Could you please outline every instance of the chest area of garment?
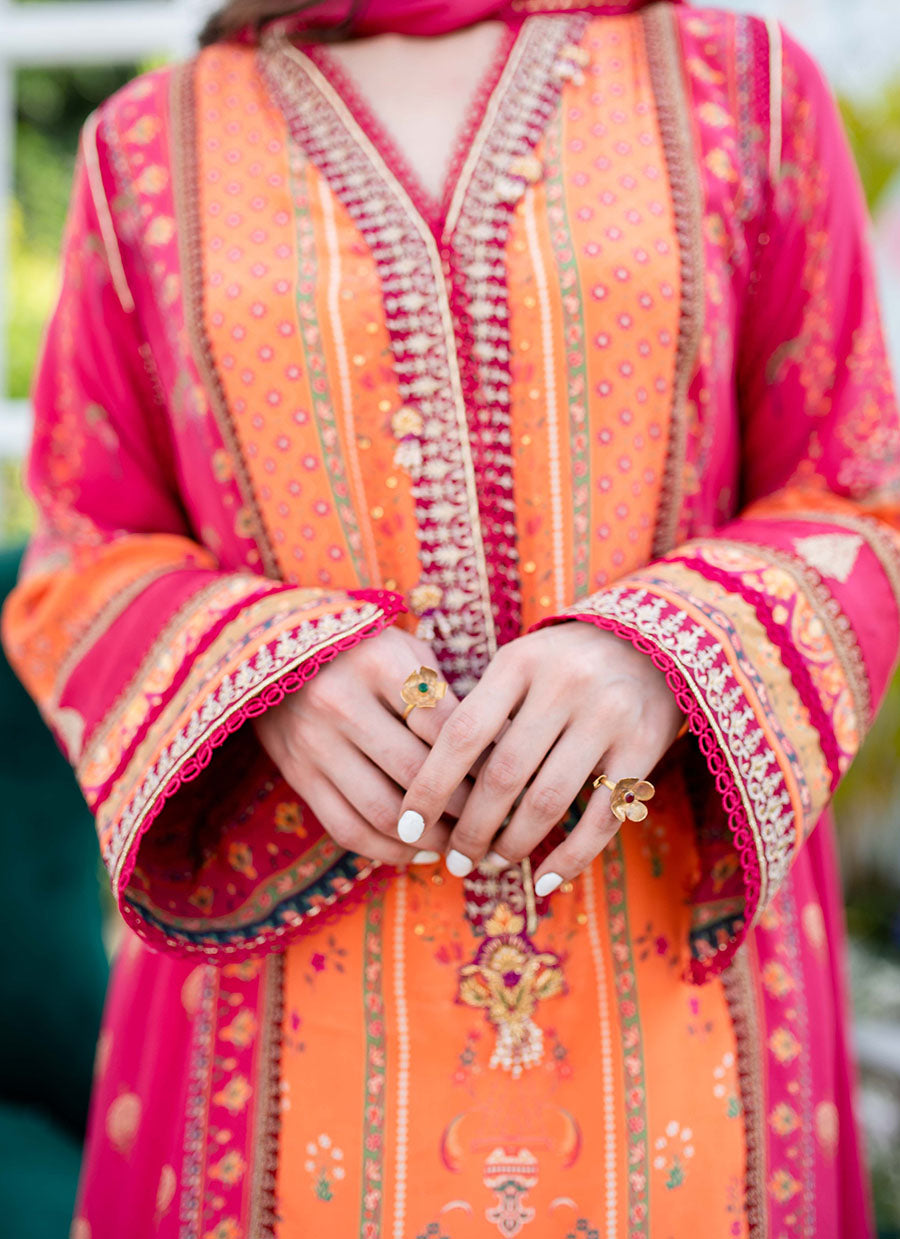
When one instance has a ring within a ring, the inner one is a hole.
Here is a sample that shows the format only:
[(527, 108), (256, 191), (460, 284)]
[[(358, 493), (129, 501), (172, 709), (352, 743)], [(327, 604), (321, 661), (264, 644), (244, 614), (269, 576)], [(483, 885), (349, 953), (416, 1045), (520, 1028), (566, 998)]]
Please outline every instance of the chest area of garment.
[[(688, 106), (673, 83), (678, 31), (658, 8), (653, 16), (603, 20), (534, 19), (518, 33), (462, 143), (443, 204), (432, 211), (350, 105), (320, 58), (253, 57), (220, 49), (198, 60), (191, 85), (194, 165), (182, 188), (183, 227), (192, 240), (183, 299), (208, 403), (200, 434), (215, 484), (191, 487), (192, 518), (227, 547), (236, 530), (274, 575), (331, 586), (382, 585), (405, 592), (423, 638), (444, 645), (446, 674), (472, 675), (502, 640), (645, 561), (672, 541), (660, 513), (677, 510), (688, 414), (685, 396), (703, 307), (694, 266), (703, 220), (687, 124), (672, 126), (671, 112)], [(197, 428), (184, 419), (175, 434), (187, 455)]]

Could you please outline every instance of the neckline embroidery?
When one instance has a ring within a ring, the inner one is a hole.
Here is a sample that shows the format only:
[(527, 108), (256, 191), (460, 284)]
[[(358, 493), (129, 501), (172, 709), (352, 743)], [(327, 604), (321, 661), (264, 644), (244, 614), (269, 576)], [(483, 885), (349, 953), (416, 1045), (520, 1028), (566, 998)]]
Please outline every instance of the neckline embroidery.
[(389, 128), (380, 118), (349, 70), (323, 45), (309, 45), (302, 50), (317, 67), (352, 114), (372, 145), (392, 172), (412, 203), (439, 240), (444, 232), (451, 203), (467, 156), (481, 127), (522, 28), (508, 23), (486, 69), (482, 74), (454, 133), (449, 160), (445, 169), (441, 190), (437, 196), (431, 193), (400, 148)]
[(521, 615), (510, 432), (510, 351), (506, 245), (515, 206), (544, 173), (535, 151), (567, 81), (580, 75), (588, 57), (580, 45), (589, 20), (580, 15), (528, 18), (516, 34), (467, 147), (459, 147), (460, 166), (448, 180), (446, 213), (440, 237), (390, 162), (316, 60), (278, 36), (260, 49), (261, 70), (296, 145), (322, 174), (365, 238), (378, 268), (401, 403), (390, 421), (397, 444), (394, 463), (409, 474), (415, 503), (421, 575), (409, 601), (420, 622), (416, 634), (433, 645), (443, 673), (457, 693), (464, 694), (477, 682), (499, 645), (520, 634)]

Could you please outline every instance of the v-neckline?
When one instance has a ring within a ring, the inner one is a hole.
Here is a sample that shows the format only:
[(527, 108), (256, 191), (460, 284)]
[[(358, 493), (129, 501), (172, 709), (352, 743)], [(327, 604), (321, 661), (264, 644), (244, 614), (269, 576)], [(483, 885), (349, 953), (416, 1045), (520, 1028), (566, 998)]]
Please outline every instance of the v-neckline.
[(348, 70), (321, 44), (297, 46), (317, 67), (404, 191), (417, 211), (438, 239), (442, 236), (463, 168), (476, 136), (484, 122), (525, 23), (506, 19), (505, 27), (488, 65), (472, 93), (452, 142), (439, 197), (435, 196), (426, 186), (403, 152), (387, 125), (382, 121)]

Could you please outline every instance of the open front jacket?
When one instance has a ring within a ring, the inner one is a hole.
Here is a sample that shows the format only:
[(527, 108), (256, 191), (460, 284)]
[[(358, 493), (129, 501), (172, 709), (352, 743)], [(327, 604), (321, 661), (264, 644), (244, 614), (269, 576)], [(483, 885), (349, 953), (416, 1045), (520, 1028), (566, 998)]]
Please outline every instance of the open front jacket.
[[(571, 616), (612, 630), (662, 667), (691, 727), (662, 770), (654, 835), (636, 842), (628, 880), (676, 909), (678, 974), (698, 983), (727, 973), (741, 942), (780, 944), (777, 897), (785, 883), (828, 884), (829, 828), (815, 829), (870, 725), (897, 656), (900, 595), (900, 435), (865, 237), (864, 203), (833, 100), (818, 68), (776, 23), (655, 3), (630, 16), (535, 16), (514, 27), (469, 117), (442, 202), (431, 201), (325, 49), (219, 47), (141, 78), (104, 105), (85, 127), (66, 241), (62, 290), (37, 377), (30, 482), (40, 515), (24, 576), (3, 617), (9, 653), (79, 774), (122, 914), (139, 937), (162, 952), (228, 965), (289, 947), (393, 880), (367, 859), (340, 851), (262, 754), (248, 720), (311, 680), (323, 663), (394, 622), (430, 640), (443, 673), (459, 693), (473, 686), (499, 645), (538, 624)], [(782, 995), (759, 986), (760, 1022), (774, 1029)], [(249, 970), (243, 1000), (254, 1010), (261, 973)], [(825, 933), (812, 912), (805, 950)]]

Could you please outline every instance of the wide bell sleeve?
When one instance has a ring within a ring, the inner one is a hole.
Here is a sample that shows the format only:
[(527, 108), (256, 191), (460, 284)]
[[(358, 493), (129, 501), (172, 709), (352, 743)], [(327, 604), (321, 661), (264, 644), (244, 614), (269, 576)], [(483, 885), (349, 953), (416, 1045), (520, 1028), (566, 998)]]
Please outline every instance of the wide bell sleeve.
[(83, 138), (63, 252), (61, 294), (45, 340), (33, 392), (35, 426), (27, 479), (37, 507), (37, 523), (21, 578), (3, 613), (2, 636), (11, 661), (73, 765), (96, 819), (101, 850), (121, 912), (136, 932), (158, 948), (216, 956), (265, 949), (342, 898), (370, 862), (344, 853), (326, 835), (264, 758), (248, 720), (307, 682), (328, 659), (383, 628), (403, 606), (394, 593), (297, 588), (241, 568), (227, 571), (189, 527), (176, 480), (167, 406), (127, 284), (111, 214), (98, 196), (95, 141)]
[(736, 516), (714, 532), (691, 540), (574, 606), (562, 616), (592, 622), (629, 640), (663, 669), (696, 739), (686, 745), (686, 760), (706, 758), (697, 807), (698, 881), (693, 891), (688, 971), (697, 982), (721, 970), (772, 899), (866, 735), (895, 663), (900, 625), (900, 443), (897, 411), (879, 318), (862, 193), (834, 100), (816, 64), (784, 34), (779, 124), (781, 157), (758, 232), (754, 268), (740, 315), (735, 377), (740, 418), (742, 495)]

